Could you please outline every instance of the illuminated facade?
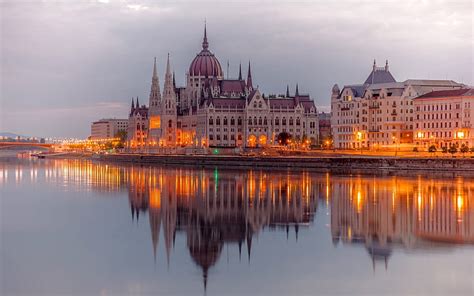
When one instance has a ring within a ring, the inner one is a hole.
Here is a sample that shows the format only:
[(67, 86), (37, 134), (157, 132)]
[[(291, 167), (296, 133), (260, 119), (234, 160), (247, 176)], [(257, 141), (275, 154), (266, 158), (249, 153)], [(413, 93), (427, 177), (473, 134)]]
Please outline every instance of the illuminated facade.
[(140, 106), (139, 101), (137, 96), (135, 106), (134, 101), (132, 98), (131, 109), (129, 115), (128, 123), (127, 140), (127, 146), (133, 149), (143, 148), (147, 142), (149, 121), (148, 116), (148, 108), (144, 105)]
[(467, 88), (465, 89), (442, 91), (434, 91), (421, 96), (414, 99), (414, 104), (416, 116), (415, 121), (415, 143), (420, 146), (426, 147), (434, 145), (438, 148), (444, 147), (448, 147), (455, 144), (459, 147), (463, 145), (470, 147), (474, 147), (474, 90)]
[(363, 84), (350, 85), (344, 86), (341, 91), (336, 83), (332, 89), (331, 100), (332, 119), (331, 123), (334, 143), (334, 148), (347, 149), (375, 149), (413, 143), (414, 119), (414, 113), (413, 98), (435, 90), (461, 89), (463, 85), (450, 80), (416, 80), (410, 79), (403, 82), (397, 82), (390, 72), (387, 60), (385, 67), (377, 67), (375, 60), (372, 71)]
[(246, 80), (242, 76), (242, 71), (240, 66), (237, 79), (224, 78), (223, 72), (219, 61), (209, 49), (206, 29), (205, 29), (201, 52), (198, 53), (192, 62), (186, 75), (186, 85), (182, 87), (176, 87), (174, 77), (171, 71), (169, 56), (167, 62), (163, 93), (161, 96), (156, 68), (156, 59), (153, 69), (152, 83), (149, 102), (149, 127), (147, 139), (144, 146), (133, 146), (128, 142), (128, 148), (140, 148), (144, 152), (158, 152), (179, 147), (205, 148), (210, 147), (263, 147), (276, 144), (278, 135), (283, 132), (287, 132), (297, 139), (310, 143), (316, 144), (319, 137), (317, 108), (309, 95), (299, 93), (298, 84), (294, 95), (290, 95), (288, 87), (286, 94), (266, 96), (254, 87), (250, 63)]

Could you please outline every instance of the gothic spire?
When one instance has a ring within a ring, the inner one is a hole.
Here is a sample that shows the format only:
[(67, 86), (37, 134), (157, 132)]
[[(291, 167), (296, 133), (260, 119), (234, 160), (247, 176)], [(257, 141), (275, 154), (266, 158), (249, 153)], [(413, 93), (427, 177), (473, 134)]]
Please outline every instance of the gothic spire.
[(298, 83), (296, 85), (295, 96), (299, 96), (299, 92)]
[(134, 100), (132, 96), (131, 104), (131, 108), (130, 113), (131, 115), (133, 113), (135, 108), (134, 104)]
[(289, 89), (289, 85), (287, 84), (286, 92), (286, 96), (287, 98), (290, 97)]
[(170, 60), (169, 53), (168, 53), (166, 70), (163, 95), (164, 98), (162, 99), (170, 99), (175, 100), (175, 91), (173, 85), (171, 69), (170, 64)]
[(250, 62), (249, 60), (248, 68), (247, 83), (247, 87), (251, 89), (253, 89), (252, 78), (251, 71), (251, 67)]
[(160, 91), (158, 73), (157, 75), (156, 56), (154, 59), (152, 81), (149, 99), (149, 105), (150, 107), (154, 106), (158, 106), (159, 101), (161, 100), (161, 96)]
[(204, 34), (202, 46), (203, 50), (207, 50), (209, 45), (207, 38), (207, 32), (206, 23), (205, 21)]
[(139, 102), (138, 96), (137, 95), (136, 102), (136, 108), (139, 108), (140, 107)]
[(173, 70), (173, 77), (172, 75), (173, 79), (172, 78), (173, 81), (173, 87), (176, 88), (175, 73)]

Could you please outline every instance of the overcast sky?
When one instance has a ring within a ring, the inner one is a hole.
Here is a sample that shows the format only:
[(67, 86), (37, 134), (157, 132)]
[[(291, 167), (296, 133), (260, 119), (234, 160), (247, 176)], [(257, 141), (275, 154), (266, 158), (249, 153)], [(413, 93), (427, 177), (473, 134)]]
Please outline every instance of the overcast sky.
[(299, 82), (300, 92), (309, 93), (321, 110), (328, 110), (331, 86), (335, 83), (341, 85), (363, 82), (371, 70), (373, 58), (382, 66), (388, 58), (392, 74), (399, 82), (409, 78), (449, 79), (473, 85), (473, 6), (470, 0), (445, 1), (439, 0), (405, 0), (355, 1), (351, 0), (323, 1), (123, 1), (116, 0), (84, 1), (4, 1), (0, 2), (1, 14), (1, 75), (0, 130), (33, 136), (84, 137), (90, 135), (90, 122), (102, 118), (127, 118), (131, 96), (139, 96), (141, 103), (147, 103), (151, 79), (153, 57), (157, 57), (161, 84), (164, 76), (166, 53), (170, 53), (178, 85), (183, 85), (186, 72), (191, 61), (201, 48), (204, 20), (207, 20), (210, 48), (219, 59), (225, 73), (229, 60), (231, 77), (237, 77), (238, 63), (242, 60), (245, 75), (248, 61), (252, 62), (253, 81), (264, 93), (284, 93), (287, 83), (294, 92), (294, 85)]

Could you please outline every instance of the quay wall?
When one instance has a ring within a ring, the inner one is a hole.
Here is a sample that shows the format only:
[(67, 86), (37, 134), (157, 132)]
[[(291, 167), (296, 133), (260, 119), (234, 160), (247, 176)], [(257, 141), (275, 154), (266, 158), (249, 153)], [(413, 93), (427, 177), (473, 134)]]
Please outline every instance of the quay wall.
[(445, 171), (470, 171), (474, 172), (474, 158), (425, 158), (381, 157), (352, 157), (348, 156), (332, 157), (280, 157), (234, 156), (202, 155), (163, 155), (131, 154), (110, 154), (108, 155), (100, 155), (99, 160), (117, 162), (145, 164), (155, 164), (181, 166), (192, 166), (205, 167), (214, 166), (234, 168), (278, 168), (311, 169), (368, 170), (374, 169), (391, 170), (402, 170)]

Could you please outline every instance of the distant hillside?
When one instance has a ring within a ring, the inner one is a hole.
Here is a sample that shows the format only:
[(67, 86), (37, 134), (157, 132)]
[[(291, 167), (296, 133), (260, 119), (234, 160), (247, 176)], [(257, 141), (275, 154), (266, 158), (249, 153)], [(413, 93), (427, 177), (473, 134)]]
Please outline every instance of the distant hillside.
[(16, 134), (8, 132), (0, 132), (0, 137), (4, 137), (15, 138), (19, 136), (21, 138), (26, 138), (26, 136)]

